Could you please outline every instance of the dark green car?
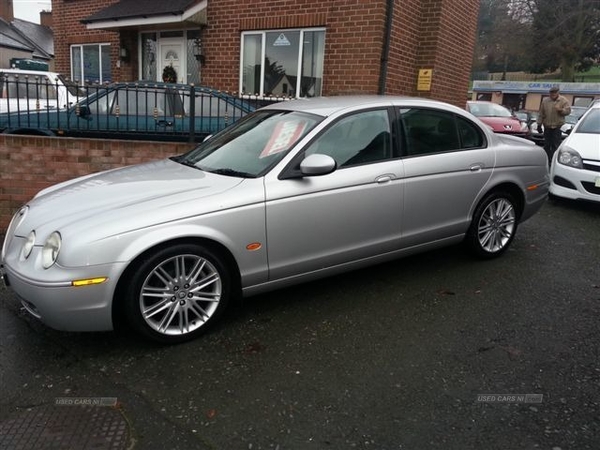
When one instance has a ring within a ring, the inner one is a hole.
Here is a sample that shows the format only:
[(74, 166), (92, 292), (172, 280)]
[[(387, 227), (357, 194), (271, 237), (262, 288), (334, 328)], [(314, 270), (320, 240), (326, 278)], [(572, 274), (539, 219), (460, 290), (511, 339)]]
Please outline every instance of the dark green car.
[(209, 135), (218, 132), (255, 109), (250, 103), (226, 93), (205, 87), (162, 83), (119, 83), (103, 86), (86, 87), (88, 96), (77, 98), (76, 104), (67, 109), (61, 110), (51, 109), (16, 111), (0, 114), (0, 130), (4, 133), (15, 134), (128, 139), (144, 139), (178, 141), (200, 141)]

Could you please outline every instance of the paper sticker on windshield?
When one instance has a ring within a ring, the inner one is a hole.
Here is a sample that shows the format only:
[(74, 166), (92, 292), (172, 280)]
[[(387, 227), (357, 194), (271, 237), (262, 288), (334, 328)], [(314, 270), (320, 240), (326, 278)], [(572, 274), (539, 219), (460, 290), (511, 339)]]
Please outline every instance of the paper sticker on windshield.
[(276, 126), (267, 144), (261, 153), (259, 158), (270, 156), (289, 149), (299, 138), (303, 133), (307, 125), (306, 121), (285, 121), (276, 125)]

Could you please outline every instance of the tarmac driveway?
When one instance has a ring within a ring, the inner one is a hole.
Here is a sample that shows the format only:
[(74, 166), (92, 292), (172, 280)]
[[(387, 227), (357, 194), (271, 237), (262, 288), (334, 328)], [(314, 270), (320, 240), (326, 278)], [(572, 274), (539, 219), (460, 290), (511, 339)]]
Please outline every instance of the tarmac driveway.
[[(521, 226), (511, 250), (498, 260), (480, 262), (463, 253), (461, 247), (450, 248), (249, 299), (207, 335), (195, 341), (174, 347), (162, 347), (140, 341), (134, 336), (109, 333), (68, 334), (51, 331), (18, 311), (13, 295), (1, 289), (0, 356), (2, 396), (0, 411), (1, 448), (19, 441), (8, 437), (21, 425), (21, 440), (38, 432), (59, 414), (69, 417), (43, 439), (72, 434), (80, 421), (88, 441), (77, 448), (194, 449), (254, 449), (595, 449), (600, 448), (600, 207), (549, 201), (538, 215)], [(117, 399), (116, 406), (60, 406), (56, 399)], [(93, 433), (105, 438), (105, 445), (92, 440)], [(106, 437), (110, 426), (117, 434)], [(28, 448), (46, 448), (42, 442)], [(31, 414), (41, 412), (36, 423)], [(110, 411), (100, 418), (97, 411)], [(97, 430), (102, 422), (109, 428)]]

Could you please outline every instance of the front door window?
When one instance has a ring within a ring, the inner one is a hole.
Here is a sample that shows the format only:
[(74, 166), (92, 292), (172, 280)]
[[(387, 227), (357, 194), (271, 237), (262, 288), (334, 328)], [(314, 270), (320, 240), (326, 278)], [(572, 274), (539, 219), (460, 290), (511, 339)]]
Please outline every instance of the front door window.
[(199, 30), (195, 29), (158, 32), (146, 32), (140, 34), (140, 47), (141, 52), (140, 79), (147, 81), (165, 81), (165, 75), (172, 75), (167, 81), (185, 84), (193, 83), (199, 86), (201, 67), (194, 54), (194, 47), (200, 36)]
[(160, 50), (160, 72), (162, 75), (162, 81), (171, 82), (186, 83), (185, 55), (183, 43), (181, 39), (176, 38), (162, 39), (159, 44)]

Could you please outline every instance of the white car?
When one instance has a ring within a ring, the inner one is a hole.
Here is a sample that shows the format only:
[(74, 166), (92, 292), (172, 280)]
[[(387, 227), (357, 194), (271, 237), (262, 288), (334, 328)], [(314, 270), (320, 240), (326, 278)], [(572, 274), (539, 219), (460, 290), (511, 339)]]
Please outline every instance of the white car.
[(581, 117), (568, 136), (561, 144), (553, 156), (551, 164), (551, 176), (550, 195), (576, 200), (584, 200), (600, 202), (600, 103), (591, 106), (587, 112)]
[(39, 111), (63, 109), (73, 105), (86, 95), (77, 86), (69, 82), (60, 74), (54, 72), (14, 69), (0, 69), (0, 113), (17, 113), (31, 111)]

